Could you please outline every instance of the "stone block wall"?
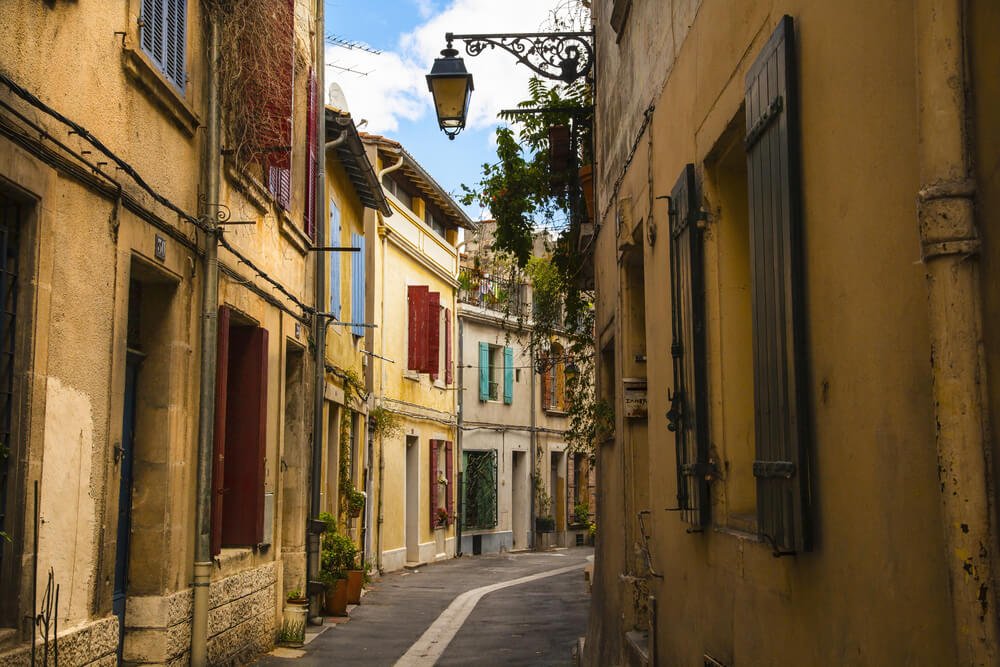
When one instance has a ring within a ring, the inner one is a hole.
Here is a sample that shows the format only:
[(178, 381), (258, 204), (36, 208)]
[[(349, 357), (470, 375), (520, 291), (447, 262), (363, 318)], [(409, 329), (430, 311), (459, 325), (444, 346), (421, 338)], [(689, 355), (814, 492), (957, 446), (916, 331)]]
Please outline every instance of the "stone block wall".
[[(84, 666), (113, 667), (117, 664), (118, 620), (114, 617), (110, 617), (70, 630), (58, 637), (58, 662), (63, 667), (80, 667)], [(31, 665), (31, 648), (30, 644), (0, 655), (0, 667), (26, 667)], [(36, 663), (41, 665), (45, 658), (45, 649), (40, 641), (36, 645)], [(48, 658), (50, 662), (54, 661), (55, 646), (50, 641)]]

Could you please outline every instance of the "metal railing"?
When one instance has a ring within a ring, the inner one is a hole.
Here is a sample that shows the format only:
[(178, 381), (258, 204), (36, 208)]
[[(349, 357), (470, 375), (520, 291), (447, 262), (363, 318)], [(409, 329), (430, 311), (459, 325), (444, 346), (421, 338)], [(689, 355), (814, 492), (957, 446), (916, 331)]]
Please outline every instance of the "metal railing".
[(495, 276), (471, 267), (461, 267), (459, 274), (460, 289), (459, 294), (459, 302), (515, 316), (528, 315), (529, 309), (526, 284), (508, 277)]

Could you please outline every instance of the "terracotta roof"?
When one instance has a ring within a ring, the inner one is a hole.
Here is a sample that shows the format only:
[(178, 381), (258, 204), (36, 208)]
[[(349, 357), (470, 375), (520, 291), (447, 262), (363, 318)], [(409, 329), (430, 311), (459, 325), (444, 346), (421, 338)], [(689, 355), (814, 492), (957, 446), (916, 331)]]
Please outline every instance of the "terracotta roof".
[(367, 207), (381, 211), (385, 215), (393, 215), (375, 172), (364, 148), (361, 137), (349, 113), (326, 107), (326, 143), (344, 137), (344, 141), (336, 147), (336, 156), (343, 166), (362, 203)]

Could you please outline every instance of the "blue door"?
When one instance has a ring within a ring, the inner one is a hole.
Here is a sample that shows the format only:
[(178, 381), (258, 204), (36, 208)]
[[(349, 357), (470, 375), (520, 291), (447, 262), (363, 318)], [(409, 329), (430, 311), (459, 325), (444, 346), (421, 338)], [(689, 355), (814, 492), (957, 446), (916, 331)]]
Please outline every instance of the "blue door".
[(120, 469), (119, 505), (118, 511), (116, 557), (113, 602), (113, 611), (119, 622), (118, 660), (121, 665), (123, 644), (127, 586), (128, 580), (128, 563), (131, 529), (131, 498), (133, 482), (134, 440), (137, 383), (142, 354), (129, 350), (127, 354), (123, 414), (123, 424), (120, 449), (117, 453)]

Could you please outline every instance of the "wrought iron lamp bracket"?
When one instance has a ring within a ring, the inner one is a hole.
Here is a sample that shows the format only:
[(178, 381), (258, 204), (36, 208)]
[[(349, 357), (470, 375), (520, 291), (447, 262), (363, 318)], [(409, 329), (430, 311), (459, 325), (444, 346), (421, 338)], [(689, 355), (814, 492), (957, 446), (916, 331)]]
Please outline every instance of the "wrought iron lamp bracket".
[(467, 54), (475, 58), (489, 48), (502, 48), (541, 77), (571, 83), (581, 78), (590, 79), (594, 59), (593, 32), (506, 33), (486, 34), (457, 34), (448, 32), (445, 36), (450, 50), (454, 41), (463, 41)]

